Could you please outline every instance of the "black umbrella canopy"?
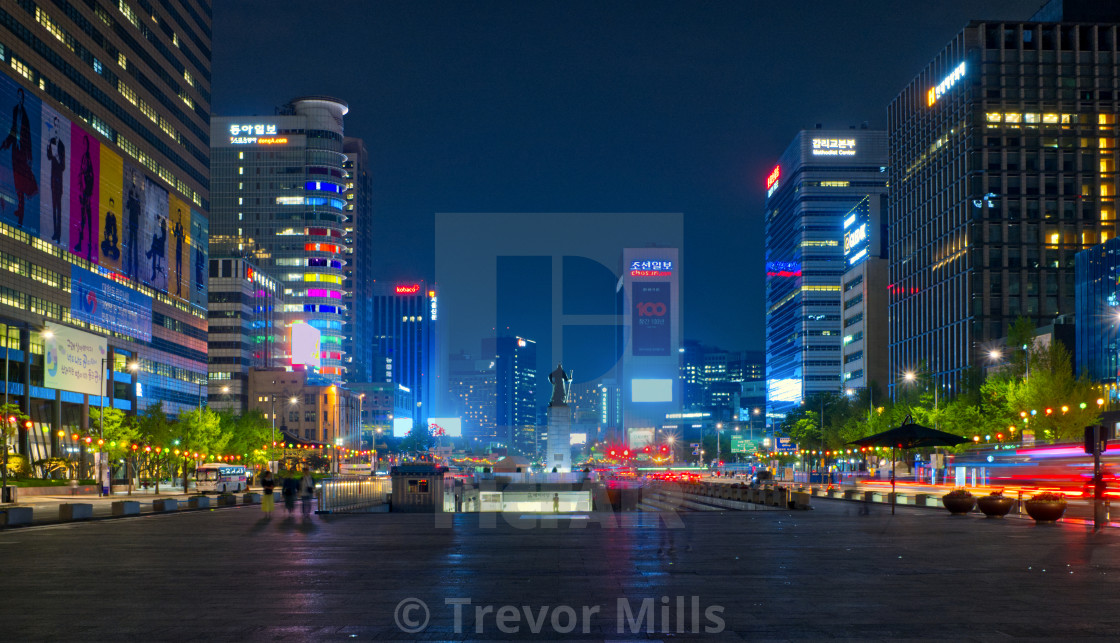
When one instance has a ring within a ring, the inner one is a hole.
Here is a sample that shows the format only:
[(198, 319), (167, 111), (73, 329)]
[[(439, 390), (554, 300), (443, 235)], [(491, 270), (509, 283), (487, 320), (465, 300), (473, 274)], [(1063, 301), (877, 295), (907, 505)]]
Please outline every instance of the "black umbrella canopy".
[(896, 428), (850, 442), (849, 444), (865, 447), (894, 447), (904, 449), (943, 446), (954, 446), (968, 442), (966, 438), (913, 423), (911, 417), (907, 416), (903, 424)]

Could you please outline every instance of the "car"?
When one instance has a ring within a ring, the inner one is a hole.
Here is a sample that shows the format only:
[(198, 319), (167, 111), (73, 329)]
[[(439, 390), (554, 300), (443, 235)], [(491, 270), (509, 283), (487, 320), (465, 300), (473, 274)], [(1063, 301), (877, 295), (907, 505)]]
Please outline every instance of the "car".
[(773, 481), (773, 476), (771, 472), (767, 470), (759, 470), (752, 475), (750, 479), (750, 484), (754, 485), (765, 484)]

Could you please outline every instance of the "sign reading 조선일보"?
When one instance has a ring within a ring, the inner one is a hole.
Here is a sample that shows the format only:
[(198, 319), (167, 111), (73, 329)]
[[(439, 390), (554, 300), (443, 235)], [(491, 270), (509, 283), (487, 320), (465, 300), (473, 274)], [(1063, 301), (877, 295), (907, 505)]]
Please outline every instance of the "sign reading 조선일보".
[(47, 323), (46, 328), (52, 333), (45, 341), (44, 387), (99, 396), (102, 383), (101, 374), (102, 361), (107, 355), (107, 344), (104, 338), (63, 325)]

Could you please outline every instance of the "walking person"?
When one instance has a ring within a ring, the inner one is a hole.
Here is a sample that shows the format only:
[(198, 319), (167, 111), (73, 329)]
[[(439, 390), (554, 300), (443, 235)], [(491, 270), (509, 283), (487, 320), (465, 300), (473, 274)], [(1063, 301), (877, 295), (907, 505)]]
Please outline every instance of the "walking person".
[(266, 516), (270, 518), (274, 509), (274, 490), (276, 481), (271, 470), (266, 469), (260, 476), (260, 482), (262, 489), (262, 510)]
[(301, 500), (301, 510), (302, 514), (306, 519), (310, 514), (311, 506), (311, 502), (315, 487), (315, 481), (311, 475), (309, 467), (303, 467), (303, 475), (299, 482), (299, 488)]
[(299, 482), (294, 471), (289, 468), (284, 475), (282, 485), (282, 494), (287, 512), (289, 516), (294, 512), (295, 504), (295, 500), (299, 487)]

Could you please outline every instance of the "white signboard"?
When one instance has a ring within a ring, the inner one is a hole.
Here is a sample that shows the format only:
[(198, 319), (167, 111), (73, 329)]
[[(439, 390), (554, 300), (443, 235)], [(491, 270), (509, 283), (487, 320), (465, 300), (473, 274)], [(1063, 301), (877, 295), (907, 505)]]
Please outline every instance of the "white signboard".
[(44, 387), (92, 395), (100, 395), (103, 384), (102, 375), (103, 360), (107, 357), (107, 344), (104, 338), (66, 326), (49, 323), (45, 326), (51, 336), (45, 339), (45, 352)]

